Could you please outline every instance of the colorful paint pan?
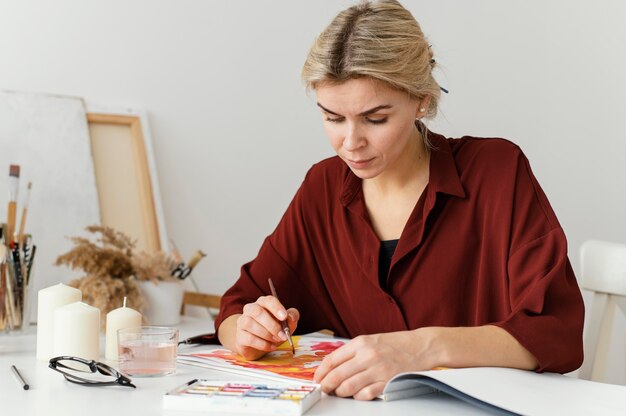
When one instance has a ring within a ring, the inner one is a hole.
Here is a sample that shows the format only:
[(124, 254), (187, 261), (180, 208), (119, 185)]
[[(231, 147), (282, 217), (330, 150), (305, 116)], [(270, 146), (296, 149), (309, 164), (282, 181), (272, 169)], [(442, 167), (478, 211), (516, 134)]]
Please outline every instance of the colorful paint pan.
[(278, 414), (288, 416), (300, 416), (321, 398), (321, 390), (319, 385), (272, 384), (229, 382), (202, 380), (194, 380), (166, 394), (163, 403), (165, 409), (176, 410), (209, 411), (219, 414), (239, 413), (254, 414)]

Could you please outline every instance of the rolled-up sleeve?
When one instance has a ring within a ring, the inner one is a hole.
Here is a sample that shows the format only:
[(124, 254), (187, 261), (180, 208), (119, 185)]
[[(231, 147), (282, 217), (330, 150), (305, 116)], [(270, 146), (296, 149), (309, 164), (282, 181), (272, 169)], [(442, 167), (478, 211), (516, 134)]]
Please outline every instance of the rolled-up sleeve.
[(507, 263), (507, 269), (511, 312), (509, 316), (496, 324), (509, 332), (539, 361), (537, 371), (550, 371), (563, 373), (575, 370), (582, 364), (583, 356), (582, 336), (584, 317), (584, 305), (576, 279), (567, 255), (567, 239), (545, 195), (536, 180), (524, 155), (520, 152), (518, 156), (511, 230), (510, 252)]
[(575, 370), (582, 364), (583, 355), (582, 340), (582, 329), (584, 318), (584, 309), (579, 289), (567, 255), (565, 237), (561, 229), (557, 228), (542, 237), (532, 241), (519, 248), (509, 259), (510, 302), (512, 306), (512, 312), (507, 319), (496, 324), (510, 333), (530, 352), (534, 355), (539, 364), (537, 371), (550, 371), (563, 373)]

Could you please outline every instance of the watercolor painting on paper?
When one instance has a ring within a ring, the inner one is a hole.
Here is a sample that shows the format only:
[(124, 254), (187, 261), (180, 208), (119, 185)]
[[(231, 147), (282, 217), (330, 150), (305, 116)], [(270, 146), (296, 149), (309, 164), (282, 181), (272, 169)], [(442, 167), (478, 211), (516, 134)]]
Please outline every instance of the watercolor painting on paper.
[(253, 361), (246, 360), (241, 356), (229, 350), (221, 348), (211, 349), (204, 349), (187, 353), (179, 353), (178, 358), (179, 363), (199, 366), (212, 369), (275, 380), (294, 380), (312, 382), (314, 373), (324, 357), (341, 346), (347, 341), (328, 337), (294, 336), (293, 340), (296, 347), (296, 354), (292, 356), (291, 347), (286, 343), (282, 344), (277, 350), (269, 353), (260, 359)]

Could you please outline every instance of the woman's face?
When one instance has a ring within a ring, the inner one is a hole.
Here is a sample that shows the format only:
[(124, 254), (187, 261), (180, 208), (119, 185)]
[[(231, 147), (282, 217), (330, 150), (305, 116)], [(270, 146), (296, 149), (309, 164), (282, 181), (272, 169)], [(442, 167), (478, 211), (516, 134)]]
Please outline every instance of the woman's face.
[(363, 179), (375, 178), (382, 173), (397, 170), (405, 166), (402, 162), (412, 159), (422, 144), (414, 120), (420, 116), (420, 101), (410, 97), (404, 92), (391, 88), (384, 83), (370, 78), (357, 78), (338, 84), (327, 84), (316, 87), (318, 104), (323, 116), (325, 130), (336, 153), (348, 165), (355, 175)]

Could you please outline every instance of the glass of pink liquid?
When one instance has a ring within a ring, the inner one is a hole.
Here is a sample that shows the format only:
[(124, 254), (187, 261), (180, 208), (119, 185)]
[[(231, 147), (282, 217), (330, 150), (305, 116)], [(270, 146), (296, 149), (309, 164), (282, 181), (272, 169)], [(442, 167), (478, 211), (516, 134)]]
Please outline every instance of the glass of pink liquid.
[(152, 326), (143, 326), (134, 328), (127, 328), (118, 330), (118, 340), (119, 368), (121, 372), (130, 376), (146, 377), (161, 376), (176, 373), (176, 360), (179, 331), (175, 328)]

